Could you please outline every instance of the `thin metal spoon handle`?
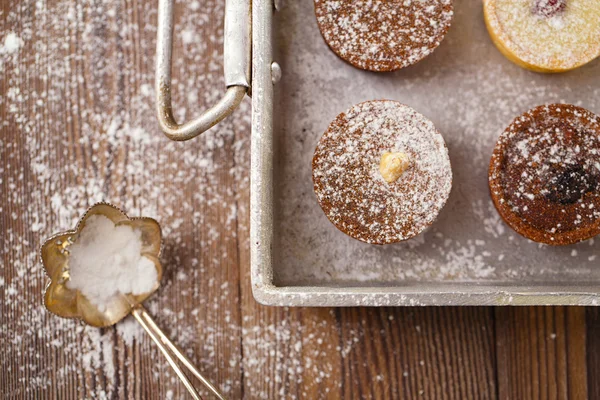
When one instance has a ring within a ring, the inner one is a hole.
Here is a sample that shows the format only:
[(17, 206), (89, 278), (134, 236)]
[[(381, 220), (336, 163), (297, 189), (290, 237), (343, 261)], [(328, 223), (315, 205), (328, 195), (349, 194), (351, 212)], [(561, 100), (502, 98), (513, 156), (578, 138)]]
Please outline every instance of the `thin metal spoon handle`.
[[(166, 356), (165, 351), (170, 350), (185, 367), (207, 388), (220, 400), (227, 400), (224, 396), (209, 380), (205, 378), (189, 359), (166, 335), (156, 324), (149, 314), (140, 303), (133, 308), (132, 313), (134, 316), (146, 330), (161, 349)], [(173, 367), (192, 395), (194, 395), (186, 383), (189, 381), (183, 372), (179, 373), (179, 365), (177, 368)], [(170, 353), (167, 358), (170, 362), (172, 356)], [(197, 393), (192, 386), (193, 391)]]
[(194, 399), (195, 400), (203, 400), (183, 371), (177, 363), (174, 357), (169, 353), (168, 348), (164, 345), (159, 337), (152, 329), (142, 315), (145, 311), (135, 308), (131, 311), (133, 315), (155, 342), (169, 363)]

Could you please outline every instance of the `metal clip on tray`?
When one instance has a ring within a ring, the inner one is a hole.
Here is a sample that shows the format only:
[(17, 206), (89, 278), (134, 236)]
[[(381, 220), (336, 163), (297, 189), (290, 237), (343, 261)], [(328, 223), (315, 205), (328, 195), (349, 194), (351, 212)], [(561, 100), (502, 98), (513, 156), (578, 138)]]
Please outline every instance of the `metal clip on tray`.
[(251, 57), (251, 7), (250, 0), (227, 0), (225, 8), (224, 55), (224, 73), (227, 90), (219, 102), (199, 116), (190, 121), (179, 123), (174, 119), (171, 96), (171, 74), (173, 31), (173, 0), (160, 0), (158, 12), (158, 30), (155, 89), (157, 94), (157, 114), (161, 128), (167, 137), (176, 141), (184, 141), (194, 138), (212, 127), (228, 116), (236, 109), (250, 89)]

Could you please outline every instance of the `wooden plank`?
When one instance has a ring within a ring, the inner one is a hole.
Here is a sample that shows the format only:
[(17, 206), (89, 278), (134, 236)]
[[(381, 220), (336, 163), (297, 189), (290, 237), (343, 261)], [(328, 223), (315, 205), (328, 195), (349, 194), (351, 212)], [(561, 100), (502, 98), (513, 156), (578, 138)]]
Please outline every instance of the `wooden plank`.
[(570, 307), (497, 307), (496, 312), (496, 332), (498, 387), (500, 399), (587, 399), (587, 388), (585, 348), (586, 344), (585, 312), (584, 308)]
[(586, 345), (587, 368), (588, 390), (588, 399), (600, 399), (600, 309), (597, 307), (590, 307), (586, 309)]
[[(348, 385), (346, 394), (351, 398), (359, 398), (363, 396), (370, 398), (432, 398), (453, 399), (476, 398), (495, 398), (495, 386), (493, 324), (491, 310), (484, 308), (432, 308), (410, 309), (342, 309), (343, 332), (356, 332), (363, 337), (356, 346), (345, 359), (344, 370), (350, 382), (357, 382), (357, 385)], [(360, 360), (368, 359), (367, 363), (361, 364)]]
[[(165, 234), (162, 260), (166, 270), (161, 290), (146, 304), (158, 323), (186, 352), (200, 369), (232, 398), (241, 398), (239, 276), (233, 151), (237, 131), (249, 132), (247, 120), (230, 120), (197, 140), (183, 144), (171, 142), (158, 131), (154, 113), (153, 84), (156, 25), (156, 2), (135, 0), (75, 2), (71, 1), (12, 1), (2, 3), (0, 45), (9, 44), (9, 52), (2, 52), (0, 68), (1, 167), (0, 227), (2, 271), (0, 314), (0, 343), (11, 343), (0, 357), (1, 392), (15, 398), (128, 398), (159, 399), (187, 397), (187, 393), (149, 338), (130, 321), (113, 328), (99, 330), (52, 316), (41, 307), (41, 296), (46, 280), (37, 258), (40, 242), (54, 232), (71, 228), (79, 214), (95, 201), (108, 200), (125, 209), (131, 215), (157, 216)], [(223, 91), (221, 65), (223, 1), (178, 3), (176, 13), (177, 42), (174, 57), (174, 96), (179, 118), (190, 117), (215, 101)]]

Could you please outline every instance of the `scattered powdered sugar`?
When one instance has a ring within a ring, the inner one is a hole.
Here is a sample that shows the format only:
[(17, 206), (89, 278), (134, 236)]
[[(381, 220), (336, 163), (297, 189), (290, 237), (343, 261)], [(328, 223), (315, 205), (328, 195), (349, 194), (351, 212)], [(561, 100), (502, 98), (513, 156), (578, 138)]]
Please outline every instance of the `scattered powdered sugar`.
[(526, 62), (545, 69), (570, 69), (592, 60), (600, 54), (600, 3), (596, 0), (566, 0), (564, 10), (558, 9), (548, 15), (535, 11), (536, 7), (548, 8), (544, 1), (520, 0), (484, 0), (486, 12), (491, 30), (497, 35), (505, 47)]
[(108, 217), (101, 215), (93, 215), (86, 218), (84, 227), (73, 244), (69, 246), (69, 280), (65, 283), (68, 288), (78, 290), (103, 313), (116, 296), (129, 294), (138, 295), (150, 292), (155, 286), (157, 282), (157, 272), (153, 261), (141, 254), (143, 245), (141, 231), (133, 228), (129, 225), (115, 225)]
[(144, 330), (137, 320), (132, 316), (128, 316), (116, 325), (116, 329), (119, 335), (122, 339), (125, 344), (129, 346), (133, 345), (134, 340), (140, 340), (144, 338), (146, 334)]
[[(338, 116), (319, 141), (313, 161), (313, 177), (316, 195), (326, 215), (339, 229), (360, 240), (370, 243), (384, 244), (406, 240), (419, 234), (433, 222), (446, 201), (451, 189), (452, 175), (447, 149), (443, 139), (431, 121), (406, 105), (391, 101), (375, 101), (358, 104)], [(379, 171), (379, 163), (383, 152), (402, 152), (408, 156), (410, 166), (395, 183), (384, 182)]]
[[(43, 292), (48, 279), (39, 260), (40, 245), (50, 235), (73, 228), (85, 210), (98, 201), (111, 201), (132, 216), (151, 216), (160, 222), (165, 243), (161, 257), (164, 273), (160, 289), (144, 303), (157, 323), (206, 375), (232, 399), (242, 392), (239, 293), (237, 286), (210, 292), (206, 276), (210, 274), (218, 288), (238, 272), (237, 211), (249, 208), (245, 201), (238, 201), (248, 190), (250, 106), (246, 100), (235, 114), (193, 142), (177, 143), (169, 140), (159, 131), (154, 106), (154, 61), (157, 17), (156, 2), (11, 0), (0, 18), (7, 27), (0, 32), (0, 86), (5, 90), (0, 97), (0, 108), (6, 111), (0, 142), (0, 253), (3, 314), (0, 318), (0, 342), (9, 344), (0, 359), (2, 373), (10, 377), (2, 394), (37, 398), (52, 393), (69, 393), (78, 398), (114, 398), (137, 392), (147, 377), (160, 382), (159, 399), (170, 389), (176, 398), (187, 398), (187, 392), (149, 337), (133, 319), (127, 318), (112, 328), (99, 329), (53, 315), (43, 308)], [(224, 2), (210, 0), (203, 3), (176, 1), (175, 32), (186, 31), (196, 39), (187, 45), (176, 32), (173, 67), (173, 95), (177, 120), (190, 119), (220, 99), (224, 91), (220, 50), (223, 45)], [(135, 378), (137, 368), (145, 371), (141, 380)]]
[(366, 1), (314, 0), (315, 12), (323, 37), (332, 50), (343, 59), (360, 68), (376, 71), (389, 71), (412, 65), (427, 56), (440, 44), (449, 28), (453, 13), (452, 0), (438, 0)]
[(13, 32), (8, 32), (4, 38), (4, 42), (2, 46), (0, 46), (0, 54), (5, 53), (13, 53), (17, 51), (21, 45), (22, 43), (21, 39)]

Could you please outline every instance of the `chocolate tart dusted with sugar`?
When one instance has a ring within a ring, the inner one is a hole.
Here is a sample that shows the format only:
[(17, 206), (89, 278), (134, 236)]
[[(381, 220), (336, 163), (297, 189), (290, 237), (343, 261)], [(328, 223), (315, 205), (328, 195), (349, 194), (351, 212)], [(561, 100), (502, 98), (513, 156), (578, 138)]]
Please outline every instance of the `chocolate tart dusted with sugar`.
[(407, 240), (419, 234), (433, 223), (448, 198), (452, 184), (452, 174), (448, 151), (443, 138), (431, 121), (411, 108), (396, 101), (380, 100), (361, 103), (338, 115), (321, 138), (316, 148), (312, 163), (314, 188), (318, 202), (329, 220), (340, 230), (350, 236), (361, 241), (374, 244), (387, 244)]
[(489, 181), (491, 196), (498, 211), (507, 224), (520, 234), (534, 241), (554, 245), (567, 245), (591, 238), (600, 233), (600, 118), (586, 109), (572, 105), (562, 104), (551, 104), (537, 107), (516, 118), (501, 135), (494, 150), (489, 169)]
[(357, 68), (373, 71), (393, 71), (414, 64), (433, 52), (440, 44), (449, 29), (453, 14), (452, 0), (375, 0), (371, 1), (357, 0), (314, 0), (317, 22), (322, 35), (328, 45), (338, 56)]
[(484, 0), (484, 16), (488, 30), (493, 41), (498, 48), (508, 59), (525, 68), (539, 72), (564, 72), (581, 66), (600, 56), (600, 1), (596, 0)]

